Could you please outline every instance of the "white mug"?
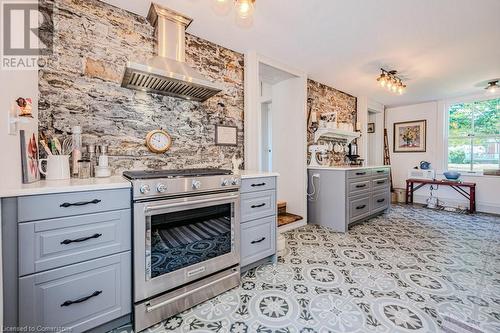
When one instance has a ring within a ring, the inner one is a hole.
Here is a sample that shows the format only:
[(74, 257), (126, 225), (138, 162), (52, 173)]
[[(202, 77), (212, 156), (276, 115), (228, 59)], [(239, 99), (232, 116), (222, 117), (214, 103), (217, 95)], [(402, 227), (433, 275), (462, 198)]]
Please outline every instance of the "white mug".
[[(69, 155), (48, 155), (47, 159), (40, 159), (38, 167), (40, 171), (46, 178), (46, 180), (62, 180), (70, 178)], [(47, 170), (43, 170), (42, 164), (45, 160), (47, 164), (46, 169)]]

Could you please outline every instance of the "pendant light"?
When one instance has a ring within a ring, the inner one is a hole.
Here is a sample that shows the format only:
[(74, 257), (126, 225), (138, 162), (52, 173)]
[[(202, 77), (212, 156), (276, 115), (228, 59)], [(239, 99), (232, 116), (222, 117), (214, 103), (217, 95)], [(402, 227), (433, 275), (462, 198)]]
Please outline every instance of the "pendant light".
[(239, 18), (243, 19), (247, 19), (251, 17), (253, 15), (254, 11), (254, 6), (255, 0), (236, 0), (236, 4), (237, 14)]
[(485, 89), (488, 93), (493, 94), (500, 90), (500, 86), (498, 84), (499, 80), (495, 80), (488, 82), (488, 86)]
[(226, 15), (231, 11), (231, 2), (234, 0), (213, 0), (212, 5), (212, 7), (216, 14), (225, 16)]

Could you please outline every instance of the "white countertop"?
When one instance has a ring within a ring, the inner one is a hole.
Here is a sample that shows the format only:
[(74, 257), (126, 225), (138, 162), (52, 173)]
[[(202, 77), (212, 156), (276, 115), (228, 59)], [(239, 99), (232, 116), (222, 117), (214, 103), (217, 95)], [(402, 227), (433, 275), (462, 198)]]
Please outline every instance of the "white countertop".
[(50, 181), (42, 180), (34, 183), (26, 184), (21, 184), (17, 187), (7, 188), (0, 188), (0, 198), (5, 197), (10, 197), (34, 195), (45, 194), (83, 191), (125, 188), (131, 188), (131, 183), (121, 176), (113, 176), (108, 178), (96, 178), (82, 179), (74, 178), (66, 180), (54, 180)]
[(242, 179), (248, 179), (264, 177), (275, 177), (279, 176), (279, 173), (275, 172), (262, 171), (246, 170), (240, 170), (238, 174), (240, 175)]
[(368, 169), (391, 167), (390, 165), (376, 165), (374, 166), (308, 166), (308, 169), (312, 169), (313, 170), (317, 169), (326, 170), (330, 170), (347, 171), (351, 170)]

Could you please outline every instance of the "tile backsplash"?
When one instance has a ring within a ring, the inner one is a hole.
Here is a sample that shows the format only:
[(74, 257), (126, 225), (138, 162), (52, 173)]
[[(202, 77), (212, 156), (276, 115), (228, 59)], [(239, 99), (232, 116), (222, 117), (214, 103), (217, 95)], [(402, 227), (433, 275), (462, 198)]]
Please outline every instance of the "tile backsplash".
[[(224, 88), (222, 92), (203, 103), (188, 101), (126, 89), (120, 86), (126, 61), (140, 62), (154, 55), (153, 27), (143, 17), (95, 0), (84, 1), (74, 0), (55, 0), (54, 5), (54, 53), (44, 68), (39, 71), (39, 129), (49, 134), (69, 135), (73, 126), (82, 125), (84, 142), (110, 145), (110, 164), (117, 175), (126, 169), (157, 168), (219, 167), (232, 168), (231, 158), (243, 158), (243, 55), (189, 34), (186, 35), (186, 62), (209, 78), (222, 84)], [(165, 129), (173, 137), (173, 144), (170, 150), (163, 154), (150, 153), (145, 145), (145, 136), (151, 129)], [(215, 146), (215, 128), (216, 124), (238, 126), (238, 146)]]

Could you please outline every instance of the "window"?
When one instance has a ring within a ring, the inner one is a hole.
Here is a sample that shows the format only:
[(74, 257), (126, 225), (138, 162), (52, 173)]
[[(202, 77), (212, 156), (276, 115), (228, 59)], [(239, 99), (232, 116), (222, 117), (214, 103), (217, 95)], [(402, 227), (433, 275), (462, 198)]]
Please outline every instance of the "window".
[(469, 172), (481, 172), (486, 169), (496, 169), (500, 168), (499, 160), (500, 144), (500, 98), (493, 98), (495, 99), (472, 101), (472, 102), (454, 104), (449, 107), (448, 138), (448, 169), (453, 170)]

